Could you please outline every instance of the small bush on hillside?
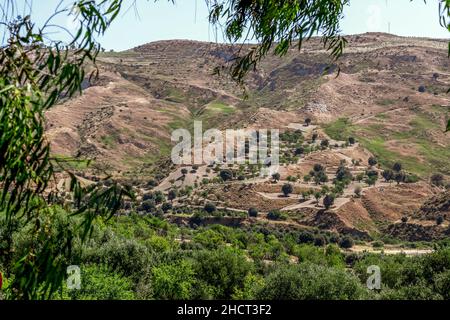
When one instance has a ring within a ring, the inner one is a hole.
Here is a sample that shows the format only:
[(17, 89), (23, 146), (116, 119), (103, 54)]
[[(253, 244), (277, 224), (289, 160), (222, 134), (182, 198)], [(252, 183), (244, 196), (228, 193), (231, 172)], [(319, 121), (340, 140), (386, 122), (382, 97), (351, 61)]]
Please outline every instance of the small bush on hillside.
[(368, 162), (369, 166), (375, 166), (378, 162), (378, 161), (375, 157), (371, 156), (370, 158), (369, 156)]
[(293, 192), (293, 188), (292, 184), (287, 183), (282, 186), (282, 192), (286, 197)]
[(173, 204), (166, 202), (162, 204), (161, 209), (162, 209), (164, 213), (166, 213), (171, 210), (172, 210), (172, 205)]
[(399, 172), (394, 175), (394, 179), (397, 183), (398, 184), (402, 183), (400, 182), (405, 182), (406, 176), (403, 172)]
[(405, 174), (404, 182), (407, 183), (415, 183), (419, 181), (419, 177), (417, 175), (413, 174), (407, 174), (406, 176)]
[(152, 179), (150, 179), (147, 183), (147, 187), (151, 188), (157, 186), (157, 184), (156, 180)]
[(172, 191), (171, 189), (168, 193), (168, 200), (171, 201), (172, 201), (177, 198), (178, 194), (177, 191), (172, 189)]
[(248, 215), (251, 217), (257, 217), (258, 213), (257, 209), (252, 207), (253, 208), (249, 208), (248, 211)]
[(275, 181), (279, 181), (280, 179), (280, 174), (279, 173), (276, 173), (272, 174), (272, 179)]
[(299, 147), (297, 148), (296, 148), (294, 153), (296, 154), (294, 155), (298, 155), (296, 156), (304, 154), (305, 150), (303, 147)]
[(324, 237), (322, 236), (316, 236), (318, 237), (314, 238), (314, 245), (317, 246), (324, 246), (326, 243), (326, 241)]
[(348, 249), (354, 246), (352, 245), (354, 244), (353, 239), (347, 236), (345, 236), (340, 242), (339, 244), (341, 248)]
[(267, 214), (267, 218), (271, 220), (285, 220), (287, 217), (278, 210), (272, 210)]
[(212, 203), (206, 203), (204, 207), (204, 210), (208, 213), (210, 214), (216, 211), (216, 206)]
[(329, 140), (325, 139), (323, 140), (322, 140), (320, 144), (322, 148), (328, 148), (329, 146)]
[(148, 213), (149, 213), (155, 210), (156, 208), (156, 206), (154, 200), (150, 199), (148, 200), (143, 201), (139, 207), (139, 211), (144, 211)]
[(313, 243), (314, 239), (314, 237), (310, 232), (306, 231), (303, 231), (299, 233), (298, 238), (298, 243)]
[(386, 182), (389, 182), (394, 179), (395, 174), (394, 173), (392, 170), (388, 169), (389, 170), (384, 170), (382, 173), (382, 177), (384, 178)]
[(349, 168), (345, 167), (345, 165), (340, 165), (337, 170), (336, 173), (336, 180), (345, 182), (346, 183), (350, 183), (353, 178), (351, 171), (350, 172)]
[(224, 181), (227, 181), (232, 180), (233, 176), (232, 172), (229, 170), (221, 170), (219, 176), (220, 174), (220, 178)]
[(444, 177), (443, 175), (439, 173), (435, 173), (430, 177), (430, 181), (432, 185), (439, 186), (443, 186), (444, 184)]
[(395, 162), (393, 165), (392, 169), (396, 172), (400, 172), (402, 169), (402, 164), (398, 162)]
[(142, 199), (142, 201), (153, 200), (154, 197), (152, 193), (145, 193), (147, 194), (143, 194)]

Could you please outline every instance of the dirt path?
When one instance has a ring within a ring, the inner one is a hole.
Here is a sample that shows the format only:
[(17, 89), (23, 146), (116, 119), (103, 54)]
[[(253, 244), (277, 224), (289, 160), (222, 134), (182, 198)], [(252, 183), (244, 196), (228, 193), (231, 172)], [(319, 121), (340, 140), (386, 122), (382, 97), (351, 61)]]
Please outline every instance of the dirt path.
[(291, 211), (303, 208), (317, 208), (316, 200), (314, 199), (309, 199), (309, 200), (296, 204), (290, 205), (282, 208), (281, 211)]
[[(216, 206), (216, 209), (219, 210), (226, 210), (236, 212), (243, 213), (247, 213), (247, 211), (246, 210), (233, 208), (222, 206)], [(205, 206), (194, 205), (190, 205), (190, 207), (194, 208), (203, 209), (204, 207)], [(203, 199), (206, 200), (208, 199)]]
[[(215, 177), (215, 174), (212, 169), (208, 174), (207, 170), (208, 166), (204, 165), (203, 166), (199, 166), (195, 173), (191, 173), (192, 166), (182, 167), (177, 168), (177, 169), (169, 174), (154, 190), (157, 191), (166, 191), (173, 186), (180, 187), (193, 186), (196, 182), (200, 183), (203, 178), (211, 179)], [(188, 173), (185, 176), (184, 180), (182, 180), (183, 175), (181, 171), (183, 169), (187, 169)], [(174, 182), (173, 184), (171, 183), (172, 179)]]
[(391, 246), (386, 246), (383, 248), (374, 248), (368, 245), (356, 245), (349, 249), (344, 251), (358, 253), (368, 252), (371, 253), (377, 253), (381, 254), (381, 253), (389, 255), (400, 254), (404, 254), (408, 256), (416, 256), (431, 253), (435, 251), (433, 249), (423, 248), (414, 249), (410, 248), (403, 248)]
[(303, 131), (301, 132), (306, 133), (308, 133), (313, 131), (319, 127), (316, 125), (310, 125), (306, 126), (302, 123), (291, 123), (286, 126), (286, 128), (297, 130)]

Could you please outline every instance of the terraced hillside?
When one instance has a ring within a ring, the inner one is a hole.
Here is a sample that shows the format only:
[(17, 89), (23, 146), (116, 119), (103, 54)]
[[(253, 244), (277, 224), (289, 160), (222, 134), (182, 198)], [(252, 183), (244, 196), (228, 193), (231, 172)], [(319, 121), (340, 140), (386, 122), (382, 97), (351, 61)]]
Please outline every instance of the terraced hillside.
[[(147, 44), (121, 53), (105, 53), (100, 57), (101, 77), (86, 90), (83, 96), (68, 102), (49, 112), (49, 134), (54, 145), (54, 152), (66, 156), (87, 156), (111, 163), (122, 172), (151, 164), (170, 150), (170, 132), (176, 128), (190, 128), (194, 120), (204, 120), (204, 126), (221, 128), (250, 127), (282, 127), (291, 122), (299, 122), (309, 116), (320, 124), (327, 124), (326, 132), (333, 138), (342, 140), (344, 135), (354, 135), (369, 150), (380, 157), (382, 165), (387, 165), (399, 157), (410, 170), (425, 176), (436, 170), (448, 175), (449, 139), (441, 130), (449, 113), (449, 98), (446, 92), (449, 85), (449, 61), (447, 57), (445, 41), (396, 37), (385, 34), (366, 34), (351, 37), (345, 54), (339, 62), (341, 73), (337, 79), (334, 74), (323, 75), (329, 61), (316, 39), (307, 44), (301, 53), (293, 49), (285, 57), (279, 58), (270, 56), (247, 79), (247, 99), (243, 99), (242, 89), (225, 77), (212, 75), (214, 67), (227, 63), (236, 53), (236, 49), (230, 46), (188, 41), (165, 41)], [(422, 85), (425, 92), (418, 92)]]
[[(450, 116), (450, 61), (447, 56), (447, 41), (398, 37), (386, 34), (372, 33), (348, 37), (349, 45), (338, 64), (332, 65), (317, 39), (307, 42), (301, 52), (292, 49), (283, 57), (268, 56), (246, 80), (245, 92), (225, 75), (213, 75), (214, 68), (228, 63), (238, 54), (236, 46), (177, 40), (151, 43), (123, 52), (102, 53), (99, 59), (101, 77), (88, 85), (83, 95), (64, 103), (48, 112), (48, 134), (55, 155), (65, 159), (93, 159), (90, 168), (73, 168), (88, 179), (104, 174), (123, 179), (131, 179), (139, 196), (137, 207), (143, 210), (161, 209), (162, 203), (155, 203), (146, 209), (141, 206), (154, 192), (172, 198), (166, 208), (175, 220), (189, 219), (194, 211), (211, 203), (224, 212), (250, 224), (256, 222), (247, 218), (247, 210), (251, 207), (261, 213), (256, 221), (305, 228), (322, 228), (366, 239), (382, 236), (415, 239), (412, 235), (417, 231), (420, 239), (437, 239), (447, 236), (449, 216), (438, 208), (431, 215), (425, 205), (434, 201), (450, 178), (450, 133), (444, 133), (445, 122)], [(172, 130), (179, 128), (193, 129), (194, 120), (203, 120), (203, 129), (254, 128), (278, 129), (295, 137), (294, 141), (282, 141), (280, 177), (260, 176), (261, 167), (242, 165), (179, 167), (172, 165), (168, 159), (172, 145), (170, 138)], [(316, 164), (323, 165), (323, 181), (313, 181)], [(441, 185), (430, 185), (429, 178), (438, 172), (443, 177)], [(224, 181), (219, 177), (222, 170), (231, 170), (231, 181)], [(396, 162), (402, 165), (388, 180), (383, 172), (395, 168)], [(327, 209), (323, 203), (328, 194), (334, 194), (333, 202)], [(284, 184), (292, 184), (292, 192), (286, 196), (281, 191)], [(307, 118), (311, 119), (311, 125), (303, 125)], [(370, 158), (377, 159), (375, 164), (368, 163)], [(434, 221), (442, 216), (438, 226)], [(279, 219), (270, 219), (275, 213)]]

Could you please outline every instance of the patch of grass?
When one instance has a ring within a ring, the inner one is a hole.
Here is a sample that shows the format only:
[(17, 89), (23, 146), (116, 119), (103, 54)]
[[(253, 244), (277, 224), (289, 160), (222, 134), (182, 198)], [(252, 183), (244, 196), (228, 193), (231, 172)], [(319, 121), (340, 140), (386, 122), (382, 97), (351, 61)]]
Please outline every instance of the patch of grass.
[(394, 163), (399, 161), (407, 171), (418, 174), (420, 176), (425, 175), (430, 172), (430, 168), (425, 164), (420, 162), (419, 159), (413, 156), (408, 156), (402, 155), (387, 148), (385, 141), (381, 136), (376, 138), (362, 138), (358, 137), (358, 139), (363, 146), (376, 156), (381, 166), (385, 168), (391, 168)]
[(152, 140), (156, 147), (157, 151), (153, 150), (149, 151), (145, 155), (137, 157), (135, 156), (126, 156), (123, 160), (123, 164), (131, 168), (141, 167), (142, 165), (145, 167), (149, 167), (155, 163), (162, 158), (170, 155), (172, 148), (172, 146), (170, 142), (154, 138)]
[(107, 147), (111, 149), (116, 147), (117, 143), (118, 139), (119, 141), (119, 136), (121, 132), (119, 129), (114, 129), (113, 131), (106, 135), (104, 135), (100, 137), (100, 141)]
[[(400, 132), (389, 131), (386, 127), (381, 124), (371, 124), (362, 126), (352, 124), (347, 118), (342, 118), (335, 121), (324, 126), (325, 132), (332, 138), (338, 140), (346, 140), (349, 136), (353, 136), (367, 149), (377, 157), (381, 166), (385, 168), (390, 168), (394, 162), (400, 161), (407, 172), (408, 171), (421, 177), (425, 177), (433, 173), (438, 172), (449, 175), (450, 173), (450, 149), (437, 144), (432, 139), (430, 131), (437, 130), (441, 130), (438, 123), (428, 113), (422, 112), (418, 112), (410, 123), (411, 129), (406, 131)], [(389, 149), (388, 144), (389, 141), (398, 141), (407, 146), (411, 146), (411, 155), (404, 155)]]
[(74, 170), (82, 170), (86, 169), (91, 165), (92, 165), (93, 161), (88, 159), (77, 159), (69, 156), (59, 155), (53, 155), (53, 162), (57, 162), (63, 166), (63, 167)]
[(421, 152), (426, 158), (430, 165), (429, 168), (429, 173), (440, 172), (450, 176), (450, 148), (446, 148), (432, 144), (427, 140), (416, 140), (416, 144), (418, 145)]
[(389, 119), (390, 119), (390, 115), (389, 115), (385, 113), (379, 113), (375, 115), (375, 118), (384, 120)]
[(116, 145), (116, 138), (112, 136), (101, 136), (100, 139), (102, 143), (106, 146), (110, 148), (114, 148)]
[(430, 119), (429, 119), (427, 115), (423, 113), (418, 113), (415, 117), (410, 123), (411, 127), (412, 126), (417, 130), (436, 129), (437, 127), (436, 123)]
[(165, 99), (166, 100), (172, 102), (178, 103), (182, 103), (186, 101), (186, 98), (183, 92), (180, 90), (173, 88), (169, 88), (166, 93), (167, 95)]
[(383, 98), (385, 99), (381, 99), (375, 102), (379, 105), (384, 106), (392, 105), (395, 101), (391, 99), (389, 99)]
[(204, 108), (192, 112), (190, 117), (181, 117), (173, 110), (163, 109), (159, 111), (171, 115), (173, 118), (173, 120), (167, 124), (170, 130), (174, 130), (182, 128), (187, 130), (193, 133), (194, 125), (194, 121), (203, 121), (203, 130), (206, 130), (212, 127), (215, 127), (218, 123), (223, 121), (223, 118), (233, 114), (237, 109), (234, 107), (220, 101), (209, 102)]
[(188, 131), (190, 126), (191, 126), (185, 119), (177, 118), (172, 121), (168, 123), (168, 127), (172, 130), (181, 129), (188, 129)]
[(208, 110), (209, 110), (226, 114), (231, 114), (235, 112), (235, 108), (227, 104), (220, 102), (216, 101), (208, 104), (207, 109)]
[(432, 105), (431, 108), (432, 111), (440, 113), (443, 113), (448, 116), (449, 114), (450, 116), (450, 106), (440, 105)]
[(219, 124), (223, 123), (224, 118), (228, 117), (233, 114), (236, 110), (234, 107), (222, 102), (218, 101), (214, 101), (209, 103), (202, 109), (194, 115), (194, 119), (203, 121), (203, 129), (206, 130), (215, 127)]

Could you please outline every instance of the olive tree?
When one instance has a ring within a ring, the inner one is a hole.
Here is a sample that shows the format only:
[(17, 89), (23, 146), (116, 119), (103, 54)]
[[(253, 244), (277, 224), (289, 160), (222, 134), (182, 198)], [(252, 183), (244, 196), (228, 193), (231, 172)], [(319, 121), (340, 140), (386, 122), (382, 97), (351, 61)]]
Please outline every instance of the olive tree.
[(287, 197), (293, 192), (293, 188), (292, 184), (287, 183), (282, 186), (282, 191), (285, 197)]
[(324, 206), (327, 210), (333, 205), (334, 201), (335, 200), (334, 195), (328, 194), (324, 197), (323, 202)]

